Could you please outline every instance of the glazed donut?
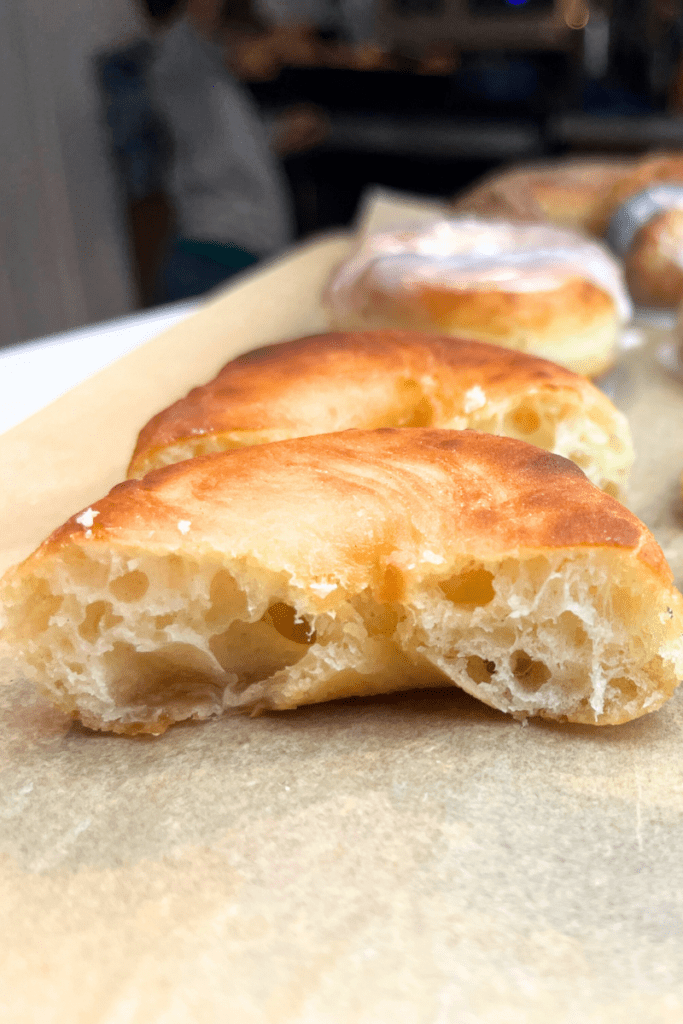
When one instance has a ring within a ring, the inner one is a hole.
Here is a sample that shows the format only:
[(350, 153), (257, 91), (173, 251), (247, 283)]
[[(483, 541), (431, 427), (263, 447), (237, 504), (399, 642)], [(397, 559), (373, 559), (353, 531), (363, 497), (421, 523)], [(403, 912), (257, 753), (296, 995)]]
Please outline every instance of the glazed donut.
[(174, 722), (236, 711), (283, 710), (310, 703), (429, 686), (455, 685), (503, 712), (599, 725), (616, 724), (653, 711), (670, 697), (683, 673), (683, 602), (661, 551), (646, 527), (620, 503), (595, 488), (572, 462), (513, 439), (470, 431), (390, 429), (306, 437), (190, 459), (120, 485), (55, 531), (27, 560), (0, 580), (0, 656), (8, 657), (60, 707), (94, 729), (159, 734)]
[(544, 224), (525, 224), (469, 218), (454, 219), (366, 237), (357, 251), (334, 274), (323, 297), (332, 326), (343, 329), (398, 327), (461, 335), (532, 353), (594, 377), (606, 371), (614, 361), (622, 325), (630, 319), (632, 311), (618, 263), (604, 247), (575, 233)]
[(142, 476), (152, 469), (210, 452), (344, 429), (390, 426), (426, 426), (456, 429), (469, 428), (516, 437), (565, 456), (577, 463), (595, 484), (614, 495), (622, 494), (634, 456), (628, 424), (609, 399), (586, 379), (552, 363), (514, 351), (474, 341), (386, 330), (366, 333), (339, 333), (299, 339), (253, 351), (228, 363), (215, 379), (154, 417), (140, 432), (128, 476)]

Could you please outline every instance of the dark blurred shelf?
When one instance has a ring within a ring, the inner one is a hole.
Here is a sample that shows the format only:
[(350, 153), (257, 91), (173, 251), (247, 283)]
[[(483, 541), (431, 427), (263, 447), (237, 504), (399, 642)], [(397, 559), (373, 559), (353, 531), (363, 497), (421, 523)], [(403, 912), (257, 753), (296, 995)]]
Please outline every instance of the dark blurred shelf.
[(547, 139), (552, 145), (580, 148), (638, 151), (654, 148), (668, 147), (683, 148), (683, 117), (660, 115), (597, 116), (580, 113), (567, 113), (549, 119), (547, 126)]
[(326, 151), (362, 152), (411, 157), (430, 157), (441, 160), (507, 160), (532, 157), (544, 153), (543, 133), (540, 126), (534, 122), (436, 117), (338, 113), (330, 115), (330, 133), (321, 148)]

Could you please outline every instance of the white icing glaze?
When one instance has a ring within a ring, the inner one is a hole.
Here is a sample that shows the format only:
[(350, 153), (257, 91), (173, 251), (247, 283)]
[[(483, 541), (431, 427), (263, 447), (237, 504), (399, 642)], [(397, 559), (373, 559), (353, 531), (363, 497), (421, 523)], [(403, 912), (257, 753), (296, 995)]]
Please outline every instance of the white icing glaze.
[(328, 289), (328, 301), (338, 310), (355, 308), (354, 292), (362, 278), (385, 290), (416, 287), (429, 283), (460, 290), (473, 289), (519, 292), (553, 291), (574, 276), (590, 281), (612, 296), (621, 319), (625, 322), (631, 319), (633, 310), (624, 282), (620, 265), (604, 246), (573, 231), (542, 224), (519, 224), (468, 217), (430, 222), (418, 228), (401, 230), (368, 236), (350, 259), (339, 268)]

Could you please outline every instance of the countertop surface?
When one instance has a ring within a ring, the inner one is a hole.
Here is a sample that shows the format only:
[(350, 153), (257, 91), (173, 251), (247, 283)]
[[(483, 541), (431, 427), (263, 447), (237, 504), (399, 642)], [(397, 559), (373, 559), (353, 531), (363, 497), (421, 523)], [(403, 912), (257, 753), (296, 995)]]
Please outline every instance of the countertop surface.
[(122, 318), (9, 346), (0, 350), (0, 434), (23, 421), (84, 380), (186, 317), (200, 304), (199, 299), (157, 307)]

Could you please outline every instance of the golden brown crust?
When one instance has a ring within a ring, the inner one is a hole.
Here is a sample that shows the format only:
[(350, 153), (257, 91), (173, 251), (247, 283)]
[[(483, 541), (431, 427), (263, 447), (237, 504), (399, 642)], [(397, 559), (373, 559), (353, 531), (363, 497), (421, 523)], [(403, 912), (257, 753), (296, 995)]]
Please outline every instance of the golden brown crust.
[(489, 216), (504, 216), (523, 221), (547, 220), (560, 226), (579, 228), (599, 237), (605, 234), (610, 219), (622, 203), (650, 185), (660, 182), (683, 184), (683, 154), (674, 152), (649, 155), (642, 159), (557, 160), (549, 164), (518, 167), (502, 172), (496, 172), (453, 201), (457, 212), (481, 212)]
[(604, 235), (614, 207), (609, 195), (615, 185), (632, 172), (636, 162), (626, 159), (583, 159), (579, 160), (558, 160), (550, 164), (533, 165), (496, 173), (464, 195), (455, 199), (455, 209), (460, 212), (470, 211), (490, 216), (502, 216), (524, 221), (546, 220), (559, 226), (587, 231), (597, 237)]
[[(151, 547), (206, 545), (223, 551), (228, 544), (235, 558), (266, 551), (279, 567), (287, 563), (313, 574), (327, 574), (333, 565), (352, 566), (361, 574), (382, 555), (411, 537), (429, 538), (430, 548), (440, 554), (456, 544), (481, 557), (500, 557), (525, 549), (596, 546), (630, 549), (668, 585), (672, 583), (671, 571), (646, 527), (621, 503), (596, 489), (571, 461), (519, 441), (471, 431), (387, 428), (308, 437), (207, 456), (155, 470), (141, 480), (124, 481), (91, 507), (97, 512), (89, 536), (76, 515), (51, 535), (31, 558), (44, 558), (61, 545), (112, 542), (120, 545), (149, 531)], [(369, 536), (363, 518), (354, 514), (359, 507), (376, 526)], [(263, 509), (277, 506), (277, 517), (264, 522)], [(193, 524), (184, 538), (179, 532), (179, 520)], [(337, 534), (334, 523), (344, 524)]]
[(530, 188), (546, 219), (560, 226), (586, 231), (597, 237), (602, 237), (605, 233), (611, 212), (611, 207), (607, 196), (614, 183), (625, 170), (621, 164), (588, 164), (574, 168), (573, 174), (566, 177), (540, 176), (530, 182)]
[[(140, 433), (128, 474), (141, 475), (158, 463), (173, 446), (187, 442), (190, 447), (211, 438), (223, 448), (351, 428), (369, 429), (384, 426), (478, 426), (468, 411), (468, 393), (476, 387), (491, 409), (506, 401), (511, 407), (528, 395), (556, 396), (576, 410), (599, 410), (601, 416), (617, 430), (614, 410), (606, 398), (585, 379), (553, 363), (516, 351), (479, 342), (407, 331), (385, 330), (355, 333), (335, 332), (269, 346), (241, 356), (226, 365), (216, 378), (155, 416)], [(491, 304), (501, 297), (490, 294)], [(493, 424), (491, 430), (507, 432)]]

